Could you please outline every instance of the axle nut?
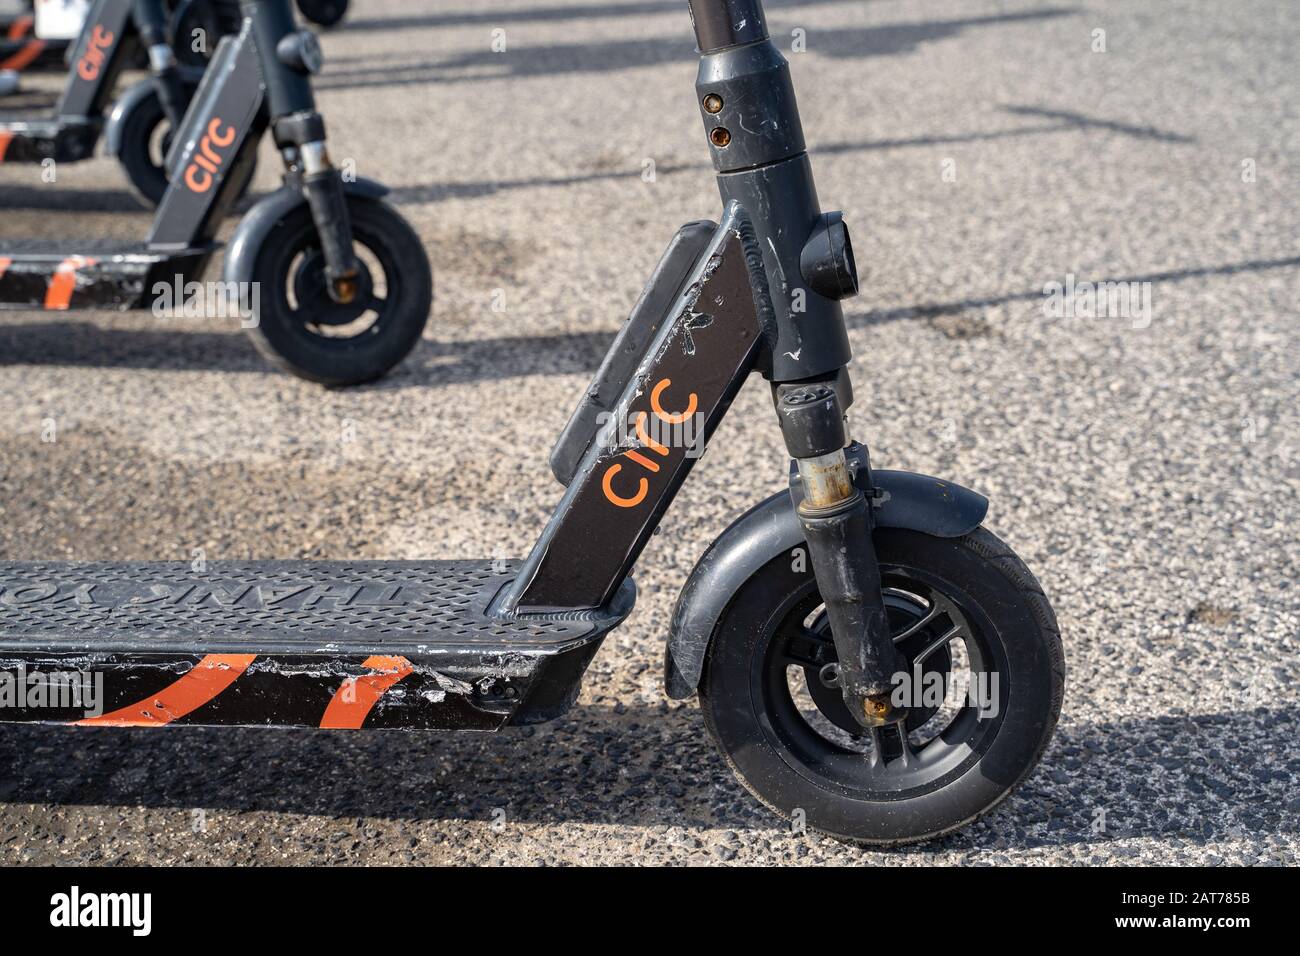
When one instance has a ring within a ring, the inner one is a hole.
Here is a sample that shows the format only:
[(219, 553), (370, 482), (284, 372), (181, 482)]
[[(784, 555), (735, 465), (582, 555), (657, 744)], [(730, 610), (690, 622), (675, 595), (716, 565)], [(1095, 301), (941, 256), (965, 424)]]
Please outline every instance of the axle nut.
[(889, 716), (891, 709), (888, 699), (878, 699), (866, 698), (863, 703), (865, 716), (873, 720), (883, 720)]

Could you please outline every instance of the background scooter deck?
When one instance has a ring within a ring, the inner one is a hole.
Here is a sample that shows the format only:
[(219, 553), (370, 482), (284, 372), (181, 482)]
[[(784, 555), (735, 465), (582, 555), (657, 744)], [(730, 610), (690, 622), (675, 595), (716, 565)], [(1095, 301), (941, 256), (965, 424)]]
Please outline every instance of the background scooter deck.
[(137, 242), (99, 241), (22, 240), (0, 243), (0, 309), (37, 309), (58, 310), (90, 308), (123, 310), (146, 307), (153, 299), (152, 289), (158, 281), (171, 283), (178, 274), (187, 279), (199, 274), (212, 249), (193, 249), (159, 252)]
[(59, 162), (74, 162), (91, 157), (103, 125), (99, 120), (80, 122), (61, 117), (49, 118), (23, 118), (0, 116), (0, 162), (19, 163), (37, 163), (49, 159)]

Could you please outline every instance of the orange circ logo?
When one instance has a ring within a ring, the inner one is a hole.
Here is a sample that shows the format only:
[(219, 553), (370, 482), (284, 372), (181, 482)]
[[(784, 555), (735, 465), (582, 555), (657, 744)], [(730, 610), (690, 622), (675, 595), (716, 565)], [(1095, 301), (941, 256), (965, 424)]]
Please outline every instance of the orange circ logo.
[(224, 134), (221, 130), (222, 120), (215, 116), (208, 125), (206, 134), (200, 140), (199, 149), (191, 163), (187, 166), (184, 176), (185, 183), (194, 193), (203, 193), (212, 187), (214, 175), (224, 162), (224, 157), (214, 150), (231, 146), (236, 136), (236, 128), (232, 125), (226, 125)]
[[(606, 499), (617, 507), (626, 508), (636, 507), (648, 496), (649, 481), (643, 476), (639, 478), (636, 493), (630, 496), (619, 495), (613, 488), (614, 478), (623, 470), (623, 462), (614, 462), (605, 470), (602, 480), (602, 489)], [(662, 394), (671, 384), (671, 380), (666, 378), (660, 380), (651, 390), (650, 403), (653, 413), (660, 422), (670, 426), (683, 424), (696, 413), (698, 402), (697, 395), (693, 392), (688, 395), (686, 410), (676, 413), (664, 411), (661, 400)], [(651, 437), (647, 430), (648, 414), (643, 411), (637, 414), (635, 421), (636, 435), (646, 448), (661, 457), (669, 455), (669, 448)], [(660, 464), (634, 448), (621, 455), (651, 474), (660, 471)]]
[(79, 60), (77, 66), (77, 73), (83, 80), (92, 81), (98, 77), (100, 69), (105, 59), (105, 50), (114, 42), (114, 34), (104, 29), (102, 25), (96, 24), (93, 29), (85, 52)]

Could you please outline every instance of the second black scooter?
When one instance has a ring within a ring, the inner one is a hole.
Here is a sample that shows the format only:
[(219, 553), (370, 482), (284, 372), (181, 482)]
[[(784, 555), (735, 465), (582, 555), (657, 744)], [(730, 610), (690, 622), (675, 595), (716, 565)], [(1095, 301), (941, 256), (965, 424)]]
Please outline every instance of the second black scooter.
[[(246, 16), (239, 34), (222, 38), (165, 160), (170, 181), (143, 243), (72, 241), (0, 241), (0, 309), (175, 309), (192, 300), (191, 288), (238, 320), (264, 355), (289, 372), (331, 386), (359, 384), (383, 376), (413, 349), (427, 321), (432, 301), (431, 269), (421, 241), (403, 217), (382, 200), (387, 188), (363, 177), (346, 182), (328, 156), (324, 119), (316, 108), (310, 78), (321, 66), (321, 52), (312, 32), (295, 29), (290, 0), (264, 0), (242, 4)], [(208, 263), (220, 247), (215, 231), (248, 180), (260, 137), (268, 125), (286, 166), (283, 187), (257, 200), (240, 220), (228, 245), (222, 283), (198, 284)]]
[[(52, 116), (0, 115), (0, 163), (65, 163), (90, 159), (102, 136), (109, 154), (118, 158), (134, 191), (147, 205), (156, 207), (167, 187), (164, 160), (174, 132), (179, 127), (204, 70), (204, 60), (182, 65), (169, 38), (173, 27), (163, 0), (94, 0), (73, 51), (64, 90)], [(239, 29), (238, 9), (233, 0), (202, 0), (185, 6), (191, 19), (201, 10), (221, 31), (211, 35), (214, 45), (220, 36)], [(151, 77), (134, 84), (114, 100), (118, 81), (143, 49), (147, 56)]]

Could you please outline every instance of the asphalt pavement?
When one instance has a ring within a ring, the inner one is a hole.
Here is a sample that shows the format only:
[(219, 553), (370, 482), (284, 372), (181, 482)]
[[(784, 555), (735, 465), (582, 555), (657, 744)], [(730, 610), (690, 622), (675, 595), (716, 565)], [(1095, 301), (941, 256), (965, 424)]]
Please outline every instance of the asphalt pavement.
[[(1297, 301), (1300, 297), (1300, 25), (1289, 2), (829, 1), (768, 4), (771, 31), (790, 58), (823, 206), (845, 210), (862, 275), (862, 294), (846, 303), (858, 400), (852, 422), (879, 465), (948, 477), (990, 496), (989, 524), (1035, 570), (1059, 617), (1070, 677), (1059, 729), (1038, 770), (995, 814), (937, 843), (880, 854), (793, 831), (750, 799), (712, 748), (695, 702), (668, 702), (662, 691), (663, 642), (675, 595), (706, 545), (739, 513), (781, 486), (787, 465), (764, 387), (748, 385), (640, 561), (638, 610), (599, 650), (575, 709), (554, 724), (487, 737), (172, 728), (164, 732), (0, 726), (0, 863), (66, 863), (1125, 863), (1295, 863), (1300, 839), (1300, 594)], [(393, 188), (392, 200), (420, 233), (434, 266), (436, 303), (423, 343), (397, 372), (375, 386), (331, 392), (271, 370), (230, 323), (139, 314), (0, 314), (0, 559), (90, 559), (351, 558), (481, 557), (524, 554), (560, 495), (547, 463), (548, 448), (678, 224), (718, 215), (718, 199), (692, 94), (696, 57), (683, 2), (355, 0), (346, 24), (322, 36), (327, 66), (317, 85), (335, 157)], [(98, 157), (42, 181), (39, 167), (0, 166), (0, 237), (142, 236), (147, 224), (112, 160)], [(1055, 285), (1133, 282), (1126, 314), (1102, 316), (1056, 300)], [(255, 190), (275, 188), (277, 156), (264, 143)], [(49, 101), (58, 77), (42, 77), (25, 101)]]

